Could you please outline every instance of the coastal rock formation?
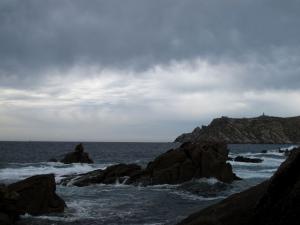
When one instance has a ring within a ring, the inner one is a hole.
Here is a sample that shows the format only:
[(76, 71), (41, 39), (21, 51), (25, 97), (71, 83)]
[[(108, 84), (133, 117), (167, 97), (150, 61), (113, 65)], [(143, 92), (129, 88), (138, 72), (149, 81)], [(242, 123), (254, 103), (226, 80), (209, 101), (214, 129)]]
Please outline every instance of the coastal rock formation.
[(250, 158), (242, 156), (238, 156), (236, 157), (232, 160), (238, 162), (253, 163), (259, 163), (263, 162), (263, 159), (257, 158)]
[(16, 203), (16, 207), (20, 210), (26, 213), (33, 215), (38, 215), (57, 212), (63, 212), (66, 205), (64, 201), (55, 193), (56, 189), (56, 185), (55, 181), (54, 174), (48, 174), (44, 175), (39, 175), (33, 176), (21, 181), (12, 184), (7, 187), (9, 191), (17, 193), (18, 197)]
[(82, 144), (81, 143), (76, 146), (74, 151), (65, 155), (65, 156), (60, 162), (67, 164), (76, 163), (93, 163), (93, 160), (90, 158), (88, 153), (84, 152), (84, 148)]
[(162, 154), (149, 163), (145, 169), (143, 169), (139, 166), (134, 164), (120, 164), (108, 167), (104, 170), (96, 170), (82, 175), (72, 176), (62, 180), (62, 184), (72, 184), (78, 186), (84, 186), (93, 183), (115, 183), (117, 179), (120, 182), (127, 184), (141, 184), (145, 185), (166, 184), (176, 184), (185, 182), (195, 178), (204, 178), (213, 177), (223, 182), (229, 183), (236, 179), (240, 179), (232, 172), (231, 164), (227, 163), (228, 151), (226, 144), (214, 142), (202, 142), (198, 143), (184, 143), (179, 148), (170, 150)]
[(266, 143), (275, 143), (279, 144), (286, 143), (300, 143), (300, 116), (296, 117), (283, 118), (279, 117), (272, 117), (263, 115), (255, 118), (239, 118), (241, 119), (224, 117), (215, 119), (207, 126), (197, 127), (190, 133), (183, 134), (176, 138), (175, 142), (185, 142), (190, 141), (194, 142), (206, 140), (217, 141), (223, 141), (227, 143), (257, 143), (261, 144)]
[(118, 182), (122, 183), (127, 181), (129, 177), (136, 175), (134, 174), (136, 174), (141, 172), (141, 168), (139, 165), (133, 164), (119, 164), (111, 166), (108, 167), (104, 170), (101, 169), (92, 171), (84, 174), (72, 176), (70, 176), (62, 180), (60, 184), (65, 185), (70, 184), (81, 187), (82, 186), (87, 186), (87, 185), (100, 183), (107, 184), (112, 184)]
[(151, 184), (162, 184), (166, 183), (171, 184), (183, 183), (194, 178), (204, 178), (213, 177), (223, 182), (231, 182), (237, 178), (233, 172), (230, 164), (226, 162), (229, 153), (226, 144), (217, 142), (204, 142), (194, 143), (189, 142), (182, 144), (178, 149), (172, 149), (161, 155), (148, 164), (143, 174), (139, 179), (143, 181), (148, 179)]
[(300, 172), (300, 148), (299, 148), (292, 151), (287, 160), (282, 164), (274, 175), (267, 181), (240, 193), (235, 194), (220, 202), (190, 216), (177, 225), (249, 225), (253, 224), (260, 225), (294, 225), (299, 224), (300, 214)]
[(59, 212), (63, 212), (66, 205), (64, 201), (55, 193), (56, 186), (53, 174), (49, 174), (45, 175), (37, 175), (18, 182), (7, 186), (3, 185), (0, 186), (0, 225), (9, 225), (13, 224), (18, 220), (20, 215), (27, 213), (33, 215), (40, 215), (50, 213)]

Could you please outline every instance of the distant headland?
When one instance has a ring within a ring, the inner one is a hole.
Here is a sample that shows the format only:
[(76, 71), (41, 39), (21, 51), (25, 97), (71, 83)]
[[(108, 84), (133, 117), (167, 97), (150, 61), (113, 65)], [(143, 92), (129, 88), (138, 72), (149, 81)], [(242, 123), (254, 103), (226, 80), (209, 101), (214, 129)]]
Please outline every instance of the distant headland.
[(257, 144), (281, 144), (300, 143), (300, 116), (283, 118), (283, 117), (266, 116), (264, 113), (262, 116), (251, 118), (235, 118), (223, 117), (214, 119), (208, 126), (197, 127), (190, 133), (185, 133), (176, 138), (174, 142), (182, 142), (190, 141), (195, 142), (204, 140), (219, 141), (223, 141), (230, 144), (244, 144), (248, 143)]

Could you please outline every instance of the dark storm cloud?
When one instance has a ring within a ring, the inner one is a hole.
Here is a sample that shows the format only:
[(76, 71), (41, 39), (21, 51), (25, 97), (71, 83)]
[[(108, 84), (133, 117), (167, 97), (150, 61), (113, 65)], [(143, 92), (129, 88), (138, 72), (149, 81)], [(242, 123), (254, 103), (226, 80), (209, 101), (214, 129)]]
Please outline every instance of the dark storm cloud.
[[(0, 75), (2, 85), (20, 82), (26, 86), (32, 82), (31, 77), (39, 75), (53, 69), (64, 70), (76, 65), (95, 65), (100, 67), (136, 69), (143, 70), (157, 64), (164, 64), (174, 60), (187, 60), (199, 57), (208, 60), (212, 63), (217, 63), (221, 61), (247, 61), (251, 57), (256, 59), (261, 64), (277, 64), (277, 61), (293, 54), (294, 58), (284, 63), (280, 68), (293, 66), (299, 69), (300, 14), (300, 1), (262, 0), (230, 0), (226, 1), (216, 0), (203, 1), (195, 0), (129, 0), (125, 1), (115, 0), (103, 1), (88, 0), (42, 0), (0, 0)], [(294, 84), (299, 84), (299, 75), (292, 72), (284, 76), (274, 74), (272, 79), (275, 86), (283, 83), (288, 85), (292, 79)], [(250, 83), (258, 80), (246, 78)], [(282, 55), (278, 55), (277, 51), (283, 51)]]

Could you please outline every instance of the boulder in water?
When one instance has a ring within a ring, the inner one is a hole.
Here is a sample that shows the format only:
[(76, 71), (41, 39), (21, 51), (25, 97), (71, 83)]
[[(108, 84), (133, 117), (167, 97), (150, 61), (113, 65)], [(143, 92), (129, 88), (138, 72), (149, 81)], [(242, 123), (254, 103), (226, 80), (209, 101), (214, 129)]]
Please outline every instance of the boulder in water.
[(38, 215), (57, 212), (63, 212), (66, 205), (64, 201), (55, 193), (56, 186), (53, 174), (49, 174), (45, 175), (37, 175), (15, 183), (7, 186), (3, 185), (0, 185), (0, 225), (10, 225), (14, 224), (18, 220), (20, 215), (27, 213), (33, 215)]
[(9, 191), (19, 194), (16, 203), (16, 208), (25, 213), (33, 215), (38, 215), (50, 213), (63, 212), (66, 205), (63, 199), (62, 199), (55, 193), (56, 189), (56, 185), (55, 181), (54, 174), (48, 174), (44, 175), (39, 175), (33, 176), (21, 181), (12, 184), (7, 187)]
[(242, 156), (238, 156), (234, 158), (234, 161), (240, 162), (251, 163), (259, 163), (263, 162), (263, 159), (257, 158), (250, 158)]
[(145, 170), (144, 175), (141, 176), (141, 180), (145, 180), (146, 177), (151, 184), (176, 184), (185, 182), (195, 178), (208, 178), (213, 177), (223, 182), (229, 183), (238, 178), (232, 171), (232, 168), (230, 164), (226, 162), (228, 158), (229, 151), (225, 143), (215, 142), (204, 142), (194, 143), (188, 142), (181, 145), (179, 148), (170, 150), (154, 159), (154, 161), (150, 162)]
[(93, 163), (93, 160), (90, 158), (88, 153), (84, 152), (84, 148), (82, 144), (81, 143), (76, 146), (74, 151), (65, 155), (65, 156), (60, 162), (67, 164), (76, 163)]

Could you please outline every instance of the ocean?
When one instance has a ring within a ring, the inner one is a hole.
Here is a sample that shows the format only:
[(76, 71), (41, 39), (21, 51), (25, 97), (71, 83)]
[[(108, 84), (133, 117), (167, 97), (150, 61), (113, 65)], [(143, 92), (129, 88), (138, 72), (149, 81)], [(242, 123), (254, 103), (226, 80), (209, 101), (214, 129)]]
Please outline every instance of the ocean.
[[(190, 214), (219, 201), (234, 193), (242, 191), (271, 177), (278, 167), (285, 159), (284, 154), (279, 153), (278, 149), (293, 149), (294, 145), (256, 145), (246, 144), (244, 145), (229, 145), (230, 156), (234, 157), (238, 155), (261, 158), (264, 162), (256, 164), (237, 162), (231, 162), (234, 172), (243, 179), (229, 184), (224, 184), (213, 178), (199, 179), (177, 185), (157, 185), (148, 187), (125, 185), (117, 181), (112, 185), (105, 185), (101, 184), (84, 187), (65, 186), (57, 185), (57, 194), (63, 198), (68, 206), (65, 213), (34, 217), (25, 214), (18, 224), (23, 225), (115, 225), (123, 224), (128, 225), (173, 225), (180, 221)], [(11, 183), (38, 174), (55, 173), (57, 183), (66, 175), (77, 173), (82, 173), (97, 169), (101, 169), (117, 163), (135, 163), (145, 166), (148, 162), (169, 149), (179, 145), (175, 143), (111, 143), (107, 142), (83, 143), (85, 150), (95, 162), (94, 164), (73, 164), (67, 165), (59, 163), (47, 162), (50, 158), (61, 159), (64, 154), (73, 150), (77, 143), (71, 142), (0, 142), (0, 183)], [(261, 153), (263, 149), (269, 152)]]

